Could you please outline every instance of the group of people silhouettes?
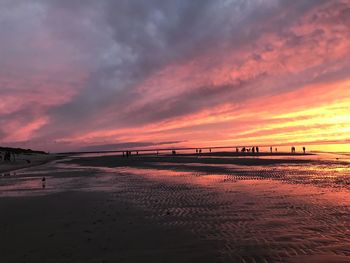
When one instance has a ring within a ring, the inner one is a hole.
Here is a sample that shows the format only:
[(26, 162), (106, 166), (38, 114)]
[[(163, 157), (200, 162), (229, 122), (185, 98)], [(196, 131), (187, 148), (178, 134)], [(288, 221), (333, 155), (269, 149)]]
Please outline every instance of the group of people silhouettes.
[[(295, 154), (296, 152), (296, 147), (292, 146), (291, 149), (291, 153)], [(306, 151), (306, 147), (302, 147), (303, 152), (305, 155)]]
[(122, 155), (123, 157), (127, 157), (127, 159), (130, 155), (131, 157), (132, 152), (130, 151), (126, 151), (124, 152), (123, 150)]
[(9, 151), (5, 151), (4, 153), (0, 153), (0, 161), (9, 162), (14, 161), (16, 160), (16, 156), (15, 153), (13, 153)]
[[(251, 148), (246, 147), (242, 147), (241, 152), (244, 153), (246, 152), (259, 153), (260, 150), (259, 147), (256, 146), (255, 148), (255, 146)], [(239, 152), (239, 148), (236, 148), (236, 152)]]
[[(273, 153), (273, 147), (270, 147), (270, 153)], [(275, 152), (279, 151), (278, 150), (278, 148), (275, 148)]]
[[(260, 153), (260, 149), (258, 146), (255, 146), (251, 147), (235, 147), (236, 153), (242, 152), (240, 153), (251, 153), (255, 154), (255, 153), (259, 154)], [(11, 157), (11, 153), (7, 152), (6, 152), (4, 157), (4, 161), (10, 161)], [(132, 155), (132, 152), (130, 151), (123, 151), (122, 154), (123, 157), (128, 157)], [(272, 146), (269, 148), (271, 153), (279, 151), (277, 147), (273, 148)], [(198, 148), (196, 148), (195, 151), (198, 155), (202, 153), (202, 149)], [(296, 147), (292, 146), (291, 149), (291, 153), (294, 154), (296, 153)], [(172, 155), (176, 155), (177, 154), (176, 150), (172, 150), (171, 153)], [(305, 155), (306, 151), (306, 147), (302, 147), (303, 152)], [(211, 154), (212, 150), (211, 148), (210, 148), (205, 148), (208, 149)], [(157, 155), (159, 155), (159, 151), (157, 149), (156, 154)], [(137, 155), (140, 153), (137, 151), (135, 151), (135, 154)], [(1, 158), (2, 158), (1, 154), (0, 157)]]
[[(260, 152), (259, 147), (250, 147), (252, 148), (247, 147), (243, 147), (240, 149), (241, 148), (236, 147), (236, 153), (242, 152), (243, 153), (249, 152), (254, 153), (258, 153)], [(270, 153), (273, 153), (273, 151), (277, 152), (278, 150), (278, 148), (274, 148), (274, 150), (272, 146), (270, 148)], [(291, 147), (291, 153), (296, 153), (296, 147), (292, 146), (294, 147)], [(306, 147), (302, 147), (303, 152), (305, 155), (306, 151)]]

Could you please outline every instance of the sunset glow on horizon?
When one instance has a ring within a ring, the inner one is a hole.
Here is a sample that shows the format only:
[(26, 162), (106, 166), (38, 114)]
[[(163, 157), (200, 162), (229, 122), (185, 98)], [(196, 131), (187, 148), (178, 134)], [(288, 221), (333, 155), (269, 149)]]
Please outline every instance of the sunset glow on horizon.
[(54, 152), (115, 150), (132, 148), (205, 147), (245, 145), (299, 147), (306, 146), (308, 150), (350, 152), (350, 0), (325, 1), (321, 0), (299, 1), (268, 0), (188, 1), (85, 1), (67, 0), (5, 1), (0, 4), (0, 146), (31, 148)]

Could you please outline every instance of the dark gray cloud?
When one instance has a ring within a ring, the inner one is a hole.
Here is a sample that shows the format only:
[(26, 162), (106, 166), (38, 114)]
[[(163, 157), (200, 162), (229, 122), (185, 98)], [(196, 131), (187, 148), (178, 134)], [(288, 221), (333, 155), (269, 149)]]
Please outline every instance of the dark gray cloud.
[[(310, 1), (306, 4), (300, 3), (288, 2), (290, 9), (286, 12), (286, 4), (279, 1), (272, 1), (264, 4), (259, 1), (209, 1), (168, 1), (153, 0), (149, 1), (105, 1), (103, 5), (99, 4), (100, 16), (100, 21), (104, 21), (105, 31), (110, 37), (110, 49), (115, 50), (89, 76), (85, 90), (67, 104), (52, 109), (52, 114), (57, 121), (75, 125), (76, 120), (94, 119), (98, 116), (103, 116), (104, 106), (116, 104), (120, 111), (144, 95), (132, 89), (136, 84), (166, 65), (179, 63), (184, 60), (189, 60), (211, 49), (226, 49), (238, 48), (253, 42), (262, 34), (282, 30), (295, 19), (319, 1)], [(71, 3), (62, 4), (60, 0), (59, 6), (65, 8), (70, 12), (79, 6), (79, 1)], [(265, 23), (271, 16), (282, 11), (287, 14), (287, 18), (277, 16), (273, 22)], [(98, 62), (101, 58), (101, 54), (94, 54), (91, 59)], [(116, 112), (114, 123), (120, 122), (120, 118), (125, 119)], [(159, 89), (165, 89), (170, 87), (159, 87)], [(94, 2), (90, 2), (93, 10)], [(89, 3), (84, 5), (87, 10)], [(67, 41), (71, 41), (70, 34)], [(174, 117), (177, 112), (174, 108)], [(128, 118), (131, 125), (132, 119)], [(85, 44), (82, 38), (80, 42)], [(102, 51), (107, 54), (108, 50)], [(227, 43), (231, 43), (228, 48)]]

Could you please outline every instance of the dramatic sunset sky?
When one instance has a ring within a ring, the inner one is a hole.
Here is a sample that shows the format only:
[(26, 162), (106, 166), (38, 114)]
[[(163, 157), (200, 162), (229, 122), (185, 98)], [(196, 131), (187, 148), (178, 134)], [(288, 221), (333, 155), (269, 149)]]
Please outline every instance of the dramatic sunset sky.
[(309, 0), (305, 1), (285, 0), (69, 0), (0, 0), (0, 145), (58, 151), (85, 150), (111, 150), (132, 147), (158, 147), (246, 145), (307, 145), (308, 149), (350, 151), (350, 0)]

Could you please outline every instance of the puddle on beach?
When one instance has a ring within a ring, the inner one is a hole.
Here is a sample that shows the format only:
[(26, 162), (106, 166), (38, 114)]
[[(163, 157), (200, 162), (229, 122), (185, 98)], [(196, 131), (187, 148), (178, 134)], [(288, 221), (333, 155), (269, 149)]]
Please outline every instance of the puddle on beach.
[(119, 188), (115, 195), (121, 196), (138, 208), (153, 212), (149, 219), (167, 227), (179, 227), (187, 229), (204, 240), (215, 241), (224, 258), (237, 262), (285, 262), (289, 259), (308, 258), (321, 258), (326, 257), (331, 260), (346, 259), (350, 256), (350, 209), (349, 205), (350, 193), (346, 188), (336, 188), (320, 187), (315, 184), (300, 184), (260, 177), (224, 175), (185, 171), (177, 171), (165, 169), (152, 169), (125, 167), (116, 168), (97, 168), (104, 173), (113, 173), (119, 175), (117, 184)]
[(269, 178), (215, 174), (210, 174), (156, 169), (126, 168), (110, 168), (104, 171), (126, 175), (127, 180), (122, 191), (117, 192), (137, 207), (153, 212), (150, 219), (168, 227), (180, 227), (188, 229), (196, 235), (206, 240), (213, 241), (218, 245), (224, 259), (228, 259), (234, 262), (285, 262), (289, 259), (296, 262), (302, 258), (307, 260), (309, 255), (314, 259), (342, 260), (349, 259), (350, 253), (350, 193), (346, 188), (337, 189), (308, 184), (287, 183)]
[[(334, 156), (340, 156), (333, 154), (307, 155), (308, 159), (321, 161), (317, 163), (268, 165), (262, 166), (244, 166), (235, 164), (191, 163), (174, 163), (162, 161), (152, 163), (154, 168), (117, 167), (113, 168), (103, 167), (91, 167), (65, 163), (68, 159), (37, 167), (27, 168), (12, 172), (0, 174), (0, 196), (19, 195), (46, 194), (68, 190), (97, 190), (113, 191), (114, 174), (134, 174), (138, 176), (148, 175), (150, 180), (174, 180), (186, 176), (196, 178), (195, 183), (201, 185), (213, 186), (213, 182), (233, 182), (247, 185), (251, 188), (261, 185), (265, 187), (273, 185), (277, 189), (290, 192), (286, 187), (291, 187), (295, 191), (309, 193), (311, 191), (334, 196), (339, 194), (342, 200), (347, 200), (350, 184), (350, 165), (343, 162), (334, 162)], [(204, 167), (202, 166), (224, 169), (225, 173), (221, 173), (196, 171), (195, 167)], [(43, 176), (46, 180), (43, 188), (42, 180)], [(194, 183), (193, 181), (184, 183)], [(219, 187), (215, 184), (214, 188)]]

